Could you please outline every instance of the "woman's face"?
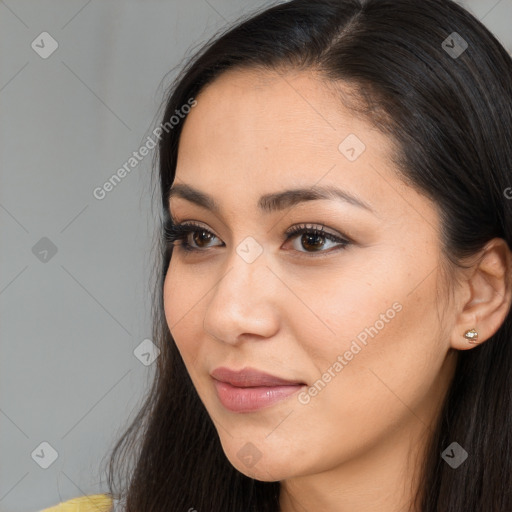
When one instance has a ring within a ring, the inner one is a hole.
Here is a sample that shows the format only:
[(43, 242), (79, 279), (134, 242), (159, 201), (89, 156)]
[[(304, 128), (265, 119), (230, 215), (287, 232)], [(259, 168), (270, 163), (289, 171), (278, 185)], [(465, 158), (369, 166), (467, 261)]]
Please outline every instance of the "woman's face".
[[(200, 230), (185, 237), (195, 251), (189, 252), (176, 244), (163, 288), (167, 323), (199, 395), (215, 425), (227, 457), (239, 471), (258, 480), (275, 481), (361, 464), (369, 457), (385, 456), (388, 465), (410, 453), (433, 419), (453, 372), (453, 359), (448, 357), (450, 326), (440, 319), (451, 316), (443, 294), (436, 295), (440, 269), (439, 219), (433, 203), (397, 179), (391, 161), (393, 148), (389, 139), (341, 107), (339, 102), (314, 75), (303, 73), (280, 75), (271, 72), (229, 71), (203, 90), (183, 127), (174, 186), (188, 185), (217, 203), (217, 212), (173, 193), (169, 209), (176, 223), (193, 222)], [(298, 384), (281, 386), (269, 381), (222, 384), (210, 374), (221, 366), (235, 371), (252, 368)], [(301, 188), (311, 195), (308, 201), (299, 193), (259, 204), (261, 197)], [(294, 234), (286, 241), (288, 229), (300, 225), (308, 230), (323, 228), (334, 240), (314, 233)], [(333, 194), (312, 200), (314, 188), (343, 190), (347, 198)]]

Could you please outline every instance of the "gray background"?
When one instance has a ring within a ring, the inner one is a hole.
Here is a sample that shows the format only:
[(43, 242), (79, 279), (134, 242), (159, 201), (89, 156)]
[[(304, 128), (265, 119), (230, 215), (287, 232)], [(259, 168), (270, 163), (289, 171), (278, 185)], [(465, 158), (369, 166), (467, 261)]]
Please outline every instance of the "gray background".
[[(147, 156), (101, 201), (92, 196), (94, 188), (102, 186), (143, 144), (156, 122), (164, 91), (190, 50), (241, 14), (276, 1), (205, 0), (129, 1), (70, 0), (52, 1), (0, 0), (0, 223), (2, 237), (0, 267), (1, 346), (0, 377), (0, 512), (33, 512), (73, 497), (106, 491), (103, 472), (105, 458), (127, 422), (135, 415), (155, 366), (143, 364), (133, 353), (150, 334), (150, 278), (153, 240), (159, 204), (151, 206), (150, 172), (153, 154)], [(497, 35), (508, 51), (512, 52), (512, 0), (474, 0), (462, 3)], [(30, 45), (43, 32), (47, 32), (59, 43), (56, 51), (44, 60)], [(49, 443), (59, 455), (46, 470), (40, 465), (51, 461), (51, 450), (43, 442)]]

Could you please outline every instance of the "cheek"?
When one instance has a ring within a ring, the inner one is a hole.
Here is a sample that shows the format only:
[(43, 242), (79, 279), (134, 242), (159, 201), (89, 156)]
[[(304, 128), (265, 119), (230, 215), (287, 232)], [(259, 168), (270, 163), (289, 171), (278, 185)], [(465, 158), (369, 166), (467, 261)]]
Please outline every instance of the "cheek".
[[(304, 406), (304, 415), (314, 419), (314, 423), (324, 425), (326, 437), (337, 436), (354, 441), (346, 444), (355, 447), (385, 434), (391, 428), (412, 419), (416, 414), (421, 417), (427, 409), (422, 409), (431, 398), (431, 388), (439, 373), (446, 354), (446, 348), (442, 340), (437, 312), (434, 273), (412, 292), (407, 279), (396, 280), (392, 286), (376, 280), (351, 292), (338, 292), (338, 304), (348, 304), (337, 312), (325, 303), (324, 314), (338, 319), (330, 325), (337, 331), (325, 344), (310, 348), (318, 371), (318, 379), (310, 389), (312, 395), (309, 403)], [(381, 292), (378, 297), (373, 291), (377, 287)]]
[(393, 416), (399, 417), (407, 408), (404, 403), (414, 407), (425, 396), (440, 370), (447, 349), (443, 341), (437, 312), (435, 271), (415, 288), (408, 271), (387, 272), (374, 265), (372, 270), (363, 276), (352, 273), (350, 278), (345, 277), (316, 280), (317, 289), (323, 292), (306, 294), (312, 283), (305, 279), (295, 289), (298, 295), (307, 297), (307, 306), (318, 315), (317, 319), (303, 307), (291, 314), (297, 319), (294, 337), (311, 362), (309, 406), (311, 412), (324, 418), (339, 416), (344, 426), (355, 431), (366, 423), (370, 429), (375, 422), (369, 422), (370, 418), (393, 422)]
[[(281, 301), (284, 318), (290, 319), (289, 325), (293, 332), (293, 337), (314, 363), (318, 371), (322, 371), (336, 361), (337, 356), (350, 350), (356, 340), (362, 348), (373, 340), (382, 338), (400, 314), (404, 294), (401, 289), (401, 283), (389, 276), (393, 275), (371, 263), (363, 268), (344, 268), (308, 273), (299, 277), (290, 275), (285, 278), (295, 293), (295, 297), (288, 294), (287, 301)], [(357, 352), (357, 346), (352, 350)]]

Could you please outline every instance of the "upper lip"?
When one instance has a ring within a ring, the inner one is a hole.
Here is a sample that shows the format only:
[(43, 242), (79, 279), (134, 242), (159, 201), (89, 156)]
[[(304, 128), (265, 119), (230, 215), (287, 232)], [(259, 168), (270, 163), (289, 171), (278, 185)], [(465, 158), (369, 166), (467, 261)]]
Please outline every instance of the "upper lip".
[(305, 384), (304, 383), (296, 380), (287, 380), (250, 367), (237, 371), (224, 367), (218, 367), (211, 372), (211, 376), (215, 379), (219, 381), (225, 382), (237, 387), (248, 387), (265, 386), (269, 387), (273, 386)]

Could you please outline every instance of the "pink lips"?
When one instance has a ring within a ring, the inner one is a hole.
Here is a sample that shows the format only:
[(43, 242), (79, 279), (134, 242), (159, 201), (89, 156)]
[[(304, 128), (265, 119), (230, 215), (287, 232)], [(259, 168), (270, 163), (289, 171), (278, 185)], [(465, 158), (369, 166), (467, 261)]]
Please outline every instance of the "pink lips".
[(211, 372), (219, 399), (225, 408), (234, 412), (250, 412), (266, 407), (286, 398), (300, 389), (305, 385), (303, 382), (286, 380), (251, 368), (246, 368), (240, 371), (234, 371), (224, 367), (220, 367)]

